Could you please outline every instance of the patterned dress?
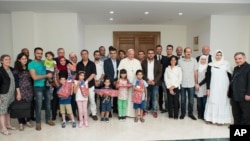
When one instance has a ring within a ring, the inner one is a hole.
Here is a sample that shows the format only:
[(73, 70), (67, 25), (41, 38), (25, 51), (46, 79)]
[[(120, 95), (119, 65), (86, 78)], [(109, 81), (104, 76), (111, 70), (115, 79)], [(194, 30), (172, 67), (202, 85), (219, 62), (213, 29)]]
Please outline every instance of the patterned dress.
[(24, 101), (31, 102), (33, 98), (33, 91), (32, 80), (30, 75), (28, 71), (19, 72), (15, 71), (15, 75), (17, 75), (16, 78), (18, 79), (17, 83), (18, 83), (21, 95), (21, 99)]
[(10, 84), (9, 91), (5, 94), (0, 94), (0, 98), (2, 101), (2, 103), (0, 105), (0, 114), (6, 114), (8, 110), (8, 108), (13, 101), (14, 101), (15, 89), (15, 82), (13, 74), (9, 68), (7, 71), (6, 69), (6, 71), (10, 78)]

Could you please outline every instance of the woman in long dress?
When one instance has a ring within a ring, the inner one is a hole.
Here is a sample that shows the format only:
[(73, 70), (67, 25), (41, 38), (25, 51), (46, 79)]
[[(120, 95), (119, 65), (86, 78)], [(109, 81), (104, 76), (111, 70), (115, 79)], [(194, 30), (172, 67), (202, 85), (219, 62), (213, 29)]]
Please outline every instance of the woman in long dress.
[(206, 77), (207, 83), (207, 96), (208, 94), (207, 101), (205, 111), (204, 118), (207, 123), (211, 123), (220, 125), (225, 124), (229, 124), (232, 122), (231, 115), (231, 108), (230, 101), (227, 95), (231, 74), (232, 73), (230, 65), (228, 61), (224, 60), (224, 55), (221, 50), (217, 50), (214, 56), (213, 60), (209, 65), (207, 69)]

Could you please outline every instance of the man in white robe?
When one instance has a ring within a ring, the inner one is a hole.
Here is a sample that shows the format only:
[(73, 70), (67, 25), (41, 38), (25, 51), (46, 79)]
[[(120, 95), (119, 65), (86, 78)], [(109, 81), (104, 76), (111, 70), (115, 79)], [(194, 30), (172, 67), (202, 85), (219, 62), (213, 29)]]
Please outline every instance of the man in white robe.
[[(136, 81), (136, 71), (140, 69), (142, 69), (141, 66), (141, 65), (140, 61), (133, 57), (135, 53), (133, 49), (129, 49), (127, 52), (127, 58), (122, 59), (118, 67), (118, 71), (120, 71), (122, 69), (126, 69), (127, 73), (127, 77), (129, 81), (130, 82), (132, 83), (135, 79)], [(133, 88), (129, 88), (128, 96), (128, 100), (127, 115), (129, 117), (135, 117), (134, 112), (132, 100)]]

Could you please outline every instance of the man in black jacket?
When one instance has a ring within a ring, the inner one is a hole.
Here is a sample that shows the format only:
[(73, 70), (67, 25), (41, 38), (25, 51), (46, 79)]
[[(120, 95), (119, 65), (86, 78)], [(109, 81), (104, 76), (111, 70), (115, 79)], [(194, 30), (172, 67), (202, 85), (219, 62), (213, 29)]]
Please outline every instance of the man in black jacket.
[(234, 58), (237, 65), (234, 69), (233, 77), (231, 81), (229, 95), (231, 98), (232, 109), (234, 120), (234, 124), (237, 125), (250, 125), (250, 65), (246, 62), (246, 58), (244, 53), (242, 52), (237, 52), (236, 54), (235, 52)]

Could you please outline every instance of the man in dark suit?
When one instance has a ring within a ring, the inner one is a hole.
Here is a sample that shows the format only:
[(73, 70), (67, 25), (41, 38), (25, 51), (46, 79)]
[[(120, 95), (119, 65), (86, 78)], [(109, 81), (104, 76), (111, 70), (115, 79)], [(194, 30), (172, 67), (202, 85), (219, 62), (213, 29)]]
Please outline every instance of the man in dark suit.
[(234, 69), (234, 71), (232, 79), (230, 85), (229, 95), (231, 98), (232, 111), (234, 120), (234, 125), (250, 125), (250, 78), (250, 66), (246, 61), (245, 53), (241, 52), (237, 52), (236, 54), (235, 52), (234, 58), (237, 65)]
[[(117, 69), (118, 67), (120, 62), (121, 61), (117, 59), (117, 52), (116, 48), (112, 47), (112, 49), (111, 47), (109, 51), (110, 57), (111, 58), (106, 59), (104, 62), (104, 72), (105, 76), (109, 77), (111, 80), (112, 87), (114, 88), (115, 85), (114, 84), (117, 80), (118, 76), (119, 78)], [(113, 113), (118, 113), (117, 106), (118, 106), (117, 103), (117, 97), (114, 97), (113, 100)]]
[(151, 104), (153, 113), (153, 117), (156, 118), (157, 118), (158, 114), (157, 113), (157, 105), (158, 107), (157, 101), (157, 97), (159, 86), (162, 82), (161, 80), (162, 76), (162, 66), (160, 62), (154, 59), (154, 50), (150, 49), (148, 49), (147, 54), (147, 59), (143, 60), (141, 64), (144, 72), (144, 77), (143, 75), (144, 80), (146, 80), (149, 86), (147, 87), (148, 95), (147, 102), (146, 106), (147, 105), (146, 109), (148, 109), (149, 105), (150, 102)]
[[(202, 47), (202, 55), (203, 55), (207, 56), (208, 62), (208, 63), (212, 62), (212, 56), (210, 54), (210, 47), (207, 45), (206, 45)], [(197, 57), (196, 58), (197, 62), (199, 62), (200, 56), (199, 56)]]
[[(168, 62), (168, 61), (166, 57), (167, 56), (162, 55), (162, 46), (160, 45), (158, 45), (155, 47), (156, 51), (155, 49), (155, 54), (154, 59), (158, 61), (162, 64), (162, 72), (163, 72), (164, 72), (166, 67), (168, 66), (166, 66)], [(161, 84), (159, 86), (159, 91), (158, 89), (159, 95), (159, 107), (160, 111), (164, 112), (167, 111), (163, 109), (163, 96), (166, 92), (166, 89), (163, 83), (164, 83), (164, 81), (163, 74), (165, 73), (162, 73), (161, 81)], [(165, 103), (165, 109), (169, 109), (166, 107), (167, 103)], [(151, 106), (152, 105), (148, 106), (151, 107)]]

